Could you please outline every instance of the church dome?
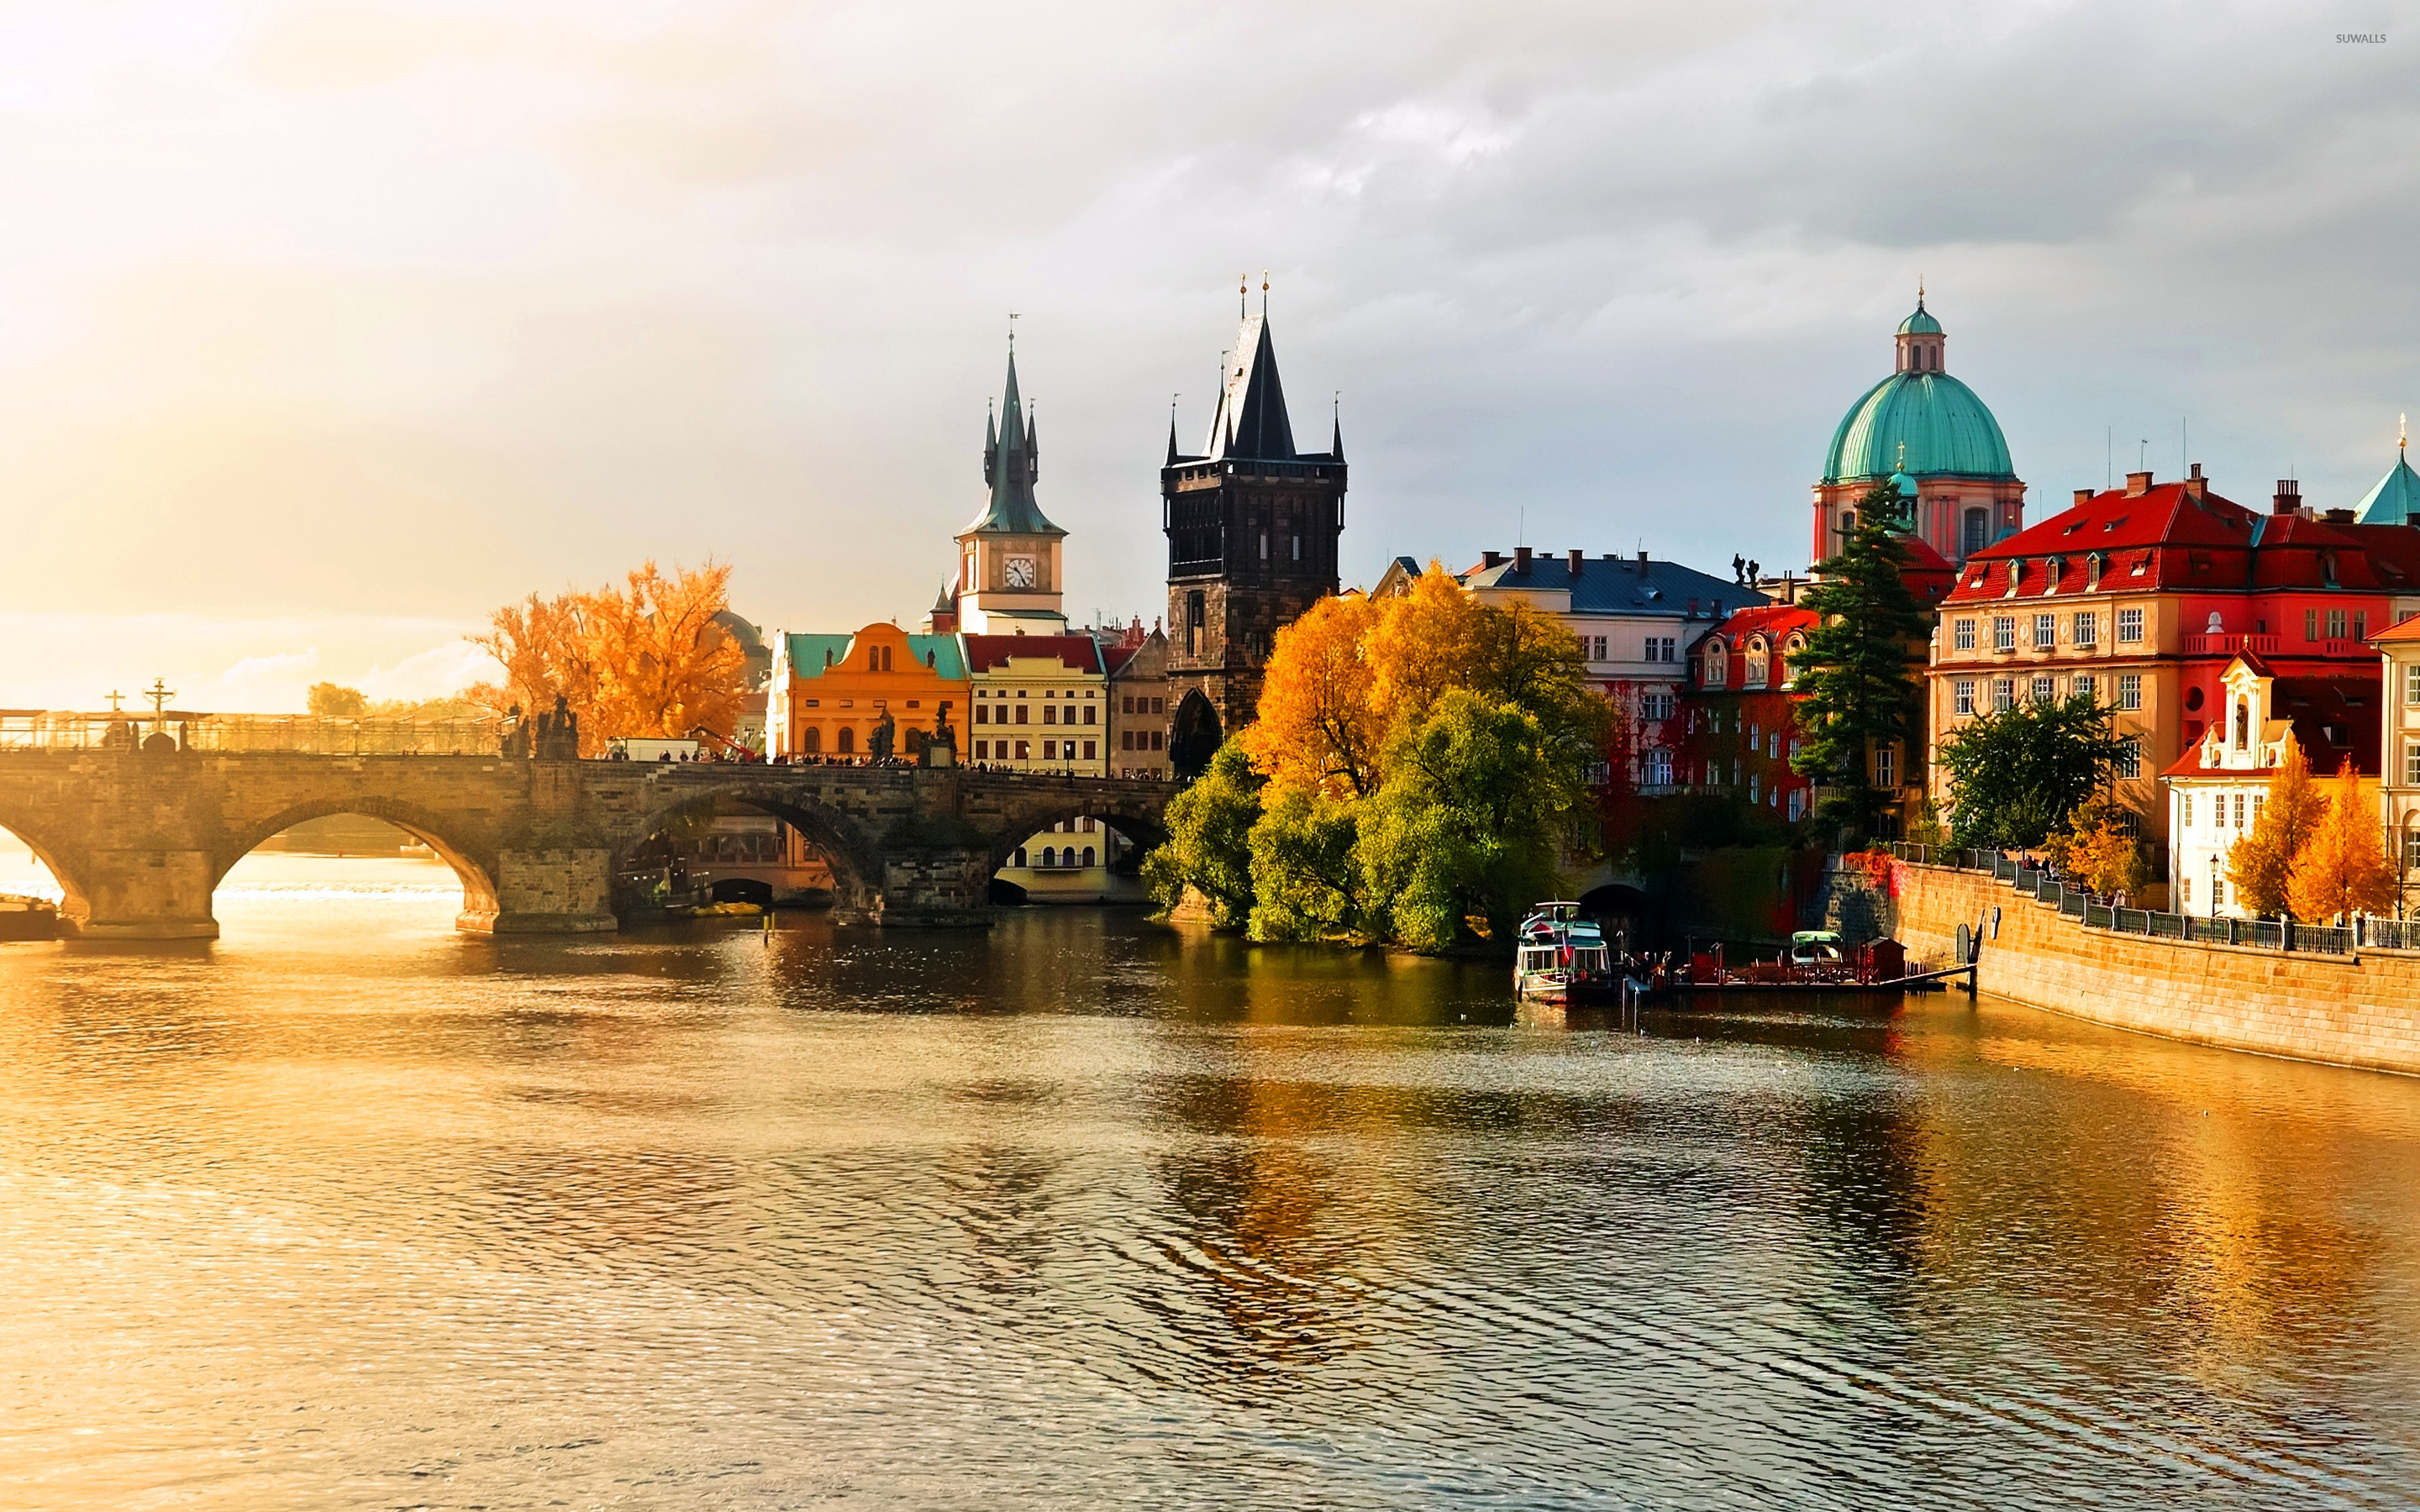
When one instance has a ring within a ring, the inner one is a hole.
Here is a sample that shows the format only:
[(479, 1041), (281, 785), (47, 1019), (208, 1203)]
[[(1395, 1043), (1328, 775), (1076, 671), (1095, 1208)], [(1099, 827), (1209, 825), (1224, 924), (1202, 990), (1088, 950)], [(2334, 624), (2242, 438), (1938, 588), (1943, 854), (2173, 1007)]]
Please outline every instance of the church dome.
[(1917, 309), (1897, 328), (1898, 371), (1868, 390), (1844, 416), (1833, 437), (1822, 475), (1824, 483), (1885, 478), (1898, 471), (1917, 478), (1944, 475), (1992, 481), (2015, 480), (2008, 446), (1995, 418), (1972, 390), (1942, 370), (1946, 343), (1942, 326), (1918, 301)]

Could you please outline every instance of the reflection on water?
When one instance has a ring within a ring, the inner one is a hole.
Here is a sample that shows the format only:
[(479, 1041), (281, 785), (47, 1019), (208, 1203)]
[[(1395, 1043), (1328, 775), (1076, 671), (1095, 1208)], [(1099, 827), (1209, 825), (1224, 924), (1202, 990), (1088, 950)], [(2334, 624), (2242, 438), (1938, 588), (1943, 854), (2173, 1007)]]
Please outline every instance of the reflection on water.
[(1515, 1024), (1497, 969), (1247, 945), (1080, 910), (1011, 913), (988, 937), (833, 930), (819, 919), (562, 941), (458, 937), (453, 888), (428, 862), (257, 856), (219, 895), (220, 942), (149, 950), (0, 945), (0, 1505), (35, 1507), (1235, 1505), (2249, 1507), (2407, 1504), (2420, 1461), (2420, 1083), (2197, 1051), (1954, 995), (1882, 1008), (1847, 999), (1712, 1020), (1650, 1019), (1646, 1035)]

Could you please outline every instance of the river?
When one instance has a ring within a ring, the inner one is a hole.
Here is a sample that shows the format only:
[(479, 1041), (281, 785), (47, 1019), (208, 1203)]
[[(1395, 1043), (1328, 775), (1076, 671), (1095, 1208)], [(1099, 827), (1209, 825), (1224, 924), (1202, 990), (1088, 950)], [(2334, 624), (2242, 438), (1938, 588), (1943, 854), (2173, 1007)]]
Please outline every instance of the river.
[(2296, 1507), (2409, 1505), (2420, 1477), (2420, 1082), (2183, 1047), (1963, 995), (1796, 1004), (1720, 1019), (1651, 1019), (1643, 1035), (1516, 1023), (1499, 969), (1243, 944), (1098, 911), (1011, 911), (989, 934), (836, 931), (816, 918), (577, 940), (482, 940), (452, 933), (453, 890), (427, 863), (261, 856), (229, 878), (215, 945), (142, 949), (0, 944), (0, 1504), (20, 1508), (1404, 1506), (1522, 1507)]

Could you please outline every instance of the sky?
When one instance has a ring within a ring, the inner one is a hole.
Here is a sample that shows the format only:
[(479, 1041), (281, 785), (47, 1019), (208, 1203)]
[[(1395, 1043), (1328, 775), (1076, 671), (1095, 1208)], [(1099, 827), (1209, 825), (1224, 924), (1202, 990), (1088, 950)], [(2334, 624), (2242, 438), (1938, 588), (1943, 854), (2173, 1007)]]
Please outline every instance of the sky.
[(482, 674), (461, 637), (502, 602), (610, 580), (642, 561), (732, 563), (735, 608), (770, 632), (920, 618), (983, 500), (979, 444), (1016, 320), (1021, 385), (1038, 407), (1042, 506), (1067, 531), (1068, 609), (1080, 620), (1165, 612), (1156, 485), (1171, 413), (1198, 446), (1244, 278), (1262, 284), (1298, 437), (1314, 445), (1336, 409), (1352, 467), (1342, 574), (1366, 585), (1398, 553), (1463, 564), (1489, 547), (1652, 552), (1725, 573), (1734, 552), (1776, 569), (1806, 564), (1809, 489), (1839, 416), (1891, 363), (1891, 332), (1922, 280), (1948, 333), (1947, 363), (1997, 413), (2038, 519), (2140, 459), (2164, 478), (2198, 460), (2222, 494), (2257, 505), (2289, 472), (2314, 505), (2350, 505), (2393, 461), (2398, 412), (2420, 409), (2412, 254), (2420, 226), (2420, 38), (2406, 5), (1863, 4), (988, 4), (394, 0), (390, 5), (13, 0), (0, 30), (0, 706), (88, 707), (162, 676), (190, 709), (285, 711), (323, 678), (385, 697), (435, 697)]

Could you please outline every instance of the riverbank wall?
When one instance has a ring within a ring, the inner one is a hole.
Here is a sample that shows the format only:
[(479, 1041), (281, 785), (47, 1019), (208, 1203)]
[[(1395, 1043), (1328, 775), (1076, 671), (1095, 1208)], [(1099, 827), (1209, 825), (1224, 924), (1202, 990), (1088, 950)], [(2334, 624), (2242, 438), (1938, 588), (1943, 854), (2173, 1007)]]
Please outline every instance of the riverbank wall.
[(2091, 928), (1984, 873), (1891, 860), (1885, 871), (1862, 872), (1851, 867), (1832, 872), (1830, 912), (1839, 921), (1866, 924), (1857, 933), (1892, 933), (1928, 963), (1953, 960), (1959, 924), (1981, 930), (1978, 984), (1980, 991), (2111, 1026), (2212, 1046), (2370, 1070), (2420, 1075), (2420, 951), (2363, 949), (2341, 955), (2155, 938)]

